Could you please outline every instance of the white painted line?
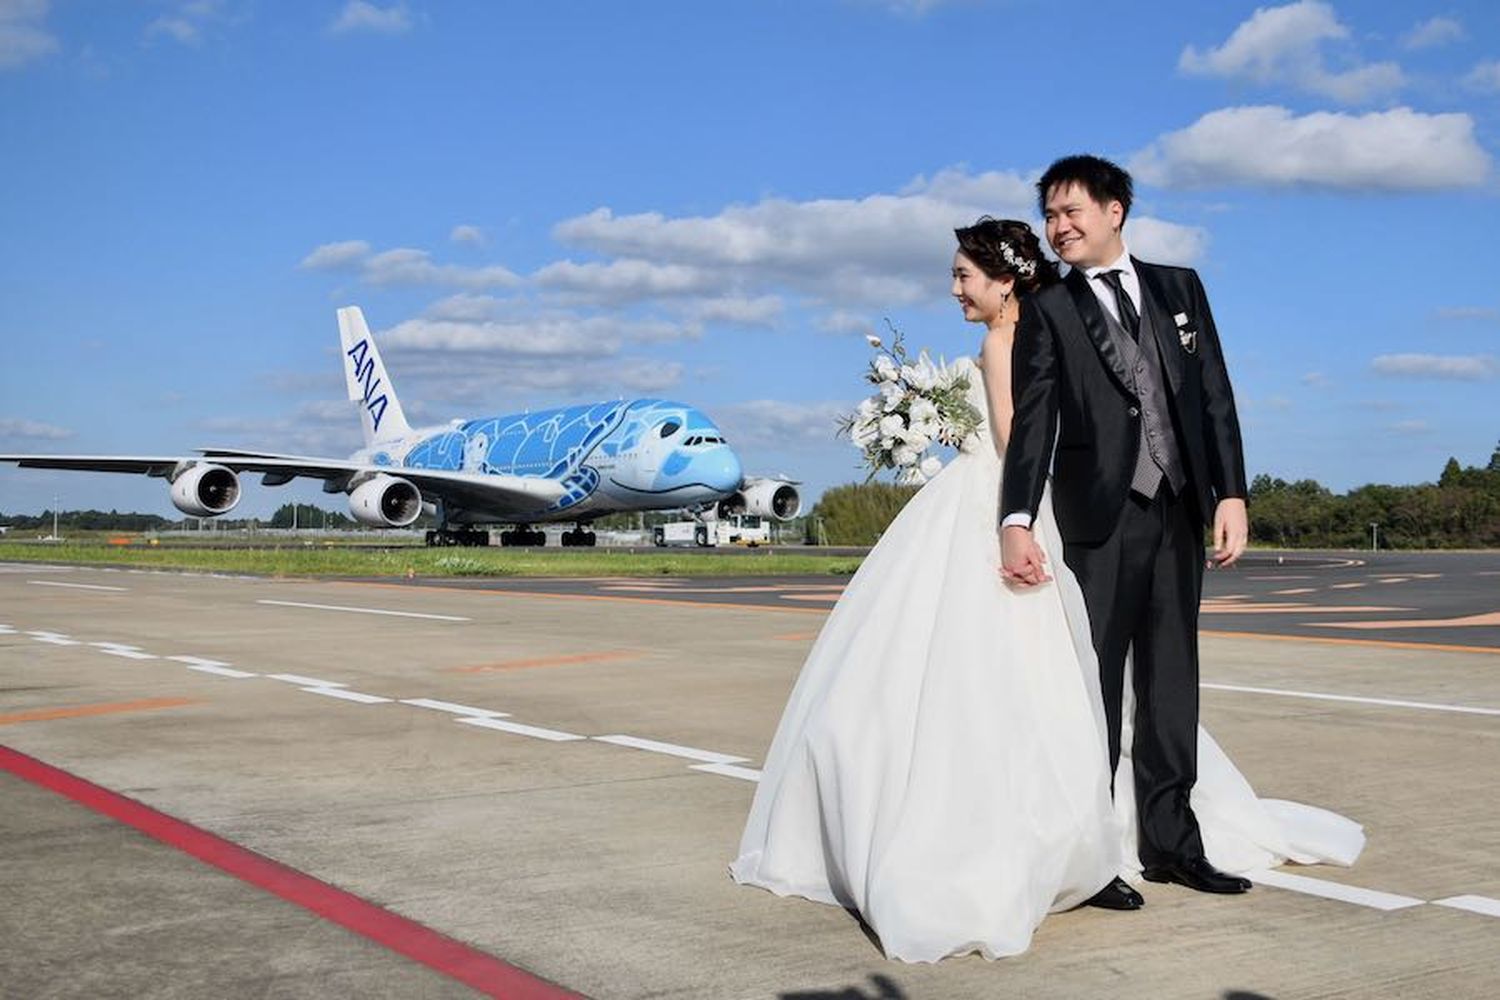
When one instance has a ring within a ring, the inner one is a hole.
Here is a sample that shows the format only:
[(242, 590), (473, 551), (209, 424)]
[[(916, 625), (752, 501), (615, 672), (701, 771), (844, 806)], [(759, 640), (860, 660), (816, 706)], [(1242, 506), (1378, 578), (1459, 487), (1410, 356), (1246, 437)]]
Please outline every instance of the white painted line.
[(31, 580), (27, 583), (35, 585), (65, 588), (117, 592), (128, 592), (128, 588), (112, 586), (48, 581)]
[(636, 749), (696, 760), (712, 764), (730, 764), (744, 762), (749, 758), (730, 755), (625, 735), (592, 736), (593, 740)]
[(322, 687), (326, 688), (333, 687), (347, 687), (346, 684), (292, 674), (268, 674), (270, 678), (301, 686)]
[(193, 656), (183, 655), (166, 657), (170, 660), (188, 665), (189, 669), (221, 676), (236, 678), (245, 678), (259, 676), (258, 674), (230, 668), (228, 664), (220, 661)]
[(306, 687), (301, 689), (306, 692), (332, 697), (363, 704), (389, 703), (392, 699), (340, 688), (326, 687)]
[(418, 698), (416, 699), (400, 699), (401, 703), (465, 716), (494, 718), (507, 717), (508, 713), (478, 708), (434, 699)]
[(1476, 895), (1462, 895), (1433, 901), (1434, 905), (1453, 908), (1493, 917), (1500, 917), (1500, 900)]
[(697, 771), (725, 776), (753, 782), (759, 782), (761, 775), (761, 771), (757, 769), (747, 768), (725, 763), (726, 764), (708, 764), (692, 765), (689, 769)]
[(33, 630), (26, 633), (37, 641), (61, 646), (81, 645), (80, 641), (69, 638), (64, 634), (41, 630)]
[(488, 717), (470, 717), (453, 720), (459, 723), (557, 742), (583, 740), (587, 737), (560, 731), (524, 725)]
[(1424, 900), (1406, 896), (1366, 889), (1325, 880), (1270, 870), (1250, 873), (1248, 877), (1255, 883), (1387, 911), (1392, 911), (1424, 904)]
[(1202, 682), (1200, 687), (1209, 689), (1227, 691), (1365, 704), (1393, 707), (1410, 708), (1492, 716), (1500, 716), (1500, 709), (1375, 698), (1243, 686)]
[(156, 659), (157, 655), (141, 652), (140, 647), (110, 642), (90, 642), (89, 645), (98, 649), (105, 654), (136, 660), (143, 660)]
[(12, 626), (0, 624), (0, 634), (16, 634), (16, 630)]
[(461, 622), (467, 622), (473, 620), (466, 617), (392, 610), (318, 604), (264, 599), (260, 599), (256, 603), (267, 605), (378, 615)]

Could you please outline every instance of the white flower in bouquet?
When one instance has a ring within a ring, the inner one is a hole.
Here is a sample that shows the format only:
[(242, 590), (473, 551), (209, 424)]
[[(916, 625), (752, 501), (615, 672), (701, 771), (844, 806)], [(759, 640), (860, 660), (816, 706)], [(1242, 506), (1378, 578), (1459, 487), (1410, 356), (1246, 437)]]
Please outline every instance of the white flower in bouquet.
[(925, 350), (914, 360), (907, 355), (897, 330), (888, 352), (877, 337), (867, 336), (867, 342), (880, 353), (870, 362), (865, 377), (876, 389), (875, 394), (861, 401), (854, 413), (840, 418), (839, 430), (861, 449), (872, 477), (883, 468), (895, 470), (899, 484), (921, 485), (943, 468), (941, 459), (926, 453), (936, 443), (972, 451), (983, 415), (968, 401), (971, 369), (965, 366), (946, 367), (935, 363)]

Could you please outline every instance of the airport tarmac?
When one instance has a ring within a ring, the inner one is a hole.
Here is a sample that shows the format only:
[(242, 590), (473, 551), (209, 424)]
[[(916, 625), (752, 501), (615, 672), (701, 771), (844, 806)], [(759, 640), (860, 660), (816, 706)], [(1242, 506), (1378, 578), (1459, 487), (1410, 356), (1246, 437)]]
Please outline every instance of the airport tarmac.
[(1500, 555), (1438, 554), (1380, 562), (1254, 565), (1210, 578), (1205, 618), (1203, 720), (1262, 795), (1321, 804), (1365, 823), (1369, 846), (1353, 869), (1282, 867), (1244, 897), (1207, 897), (1173, 886), (1145, 885), (1146, 909), (1129, 915), (1084, 909), (1049, 917), (1026, 955), (993, 963), (970, 956), (918, 967), (887, 961), (846, 912), (733, 885), (727, 874), (764, 752), (795, 674), (841, 582), (830, 580), (509, 580), (498, 583), (305, 581), (0, 565), (0, 997), (548, 997), (841, 999), (998, 997), (1489, 997), (1500, 976), (1500, 805), (1494, 782), (1500, 755)]

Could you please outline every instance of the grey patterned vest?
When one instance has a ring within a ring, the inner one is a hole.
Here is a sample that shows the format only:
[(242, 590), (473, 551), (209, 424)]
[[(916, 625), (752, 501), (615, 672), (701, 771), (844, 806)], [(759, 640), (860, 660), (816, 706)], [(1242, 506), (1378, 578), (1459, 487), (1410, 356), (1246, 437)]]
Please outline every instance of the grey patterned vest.
[(1179, 445), (1169, 414), (1162, 357), (1148, 309), (1140, 309), (1140, 340), (1138, 345), (1108, 311), (1102, 309), (1109, 333), (1126, 364), (1130, 378), (1127, 384), (1139, 402), (1140, 420), (1140, 441), (1130, 489), (1148, 499), (1155, 496), (1164, 479), (1175, 494), (1180, 494), (1187, 481)]

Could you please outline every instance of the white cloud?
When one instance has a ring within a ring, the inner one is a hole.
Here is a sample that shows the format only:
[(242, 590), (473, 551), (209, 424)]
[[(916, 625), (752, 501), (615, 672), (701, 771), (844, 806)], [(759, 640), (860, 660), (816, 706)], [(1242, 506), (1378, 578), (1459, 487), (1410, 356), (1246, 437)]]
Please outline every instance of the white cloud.
[[(604, 207), (554, 226), (555, 239), (617, 259), (608, 264), (581, 265), (566, 261), (538, 272), (539, 279), (575, 290), (593, 283), (615, 295), (684, 294), (712, 287), (734, 296), (753, 297), (792, 291), (833, 309), (886, 308), (939, 298), (947, 293), (947, 269), (954, 247), (952, 231), (984, 214), (1027, 219), (1036, 213), (1032, 182), (1019, 174), (948, 169), (929, 178), (919, 177), (896, 193), (881, 193), (855, 199), (790, 200), (770, 197), (750, 205), (731, 205), (713, 216), (671, 217), (655, 212), (619, 215)], [(1133, 220), (1132, 245), (1157, 258), (1185, 262), (1202, 252), (1203, 231), (1147, 219)]]
[(854, 311), (841, 309), (832, 311), (820, 318), (817, 325), (821, 329), (830, 333), (867, 335), (875, 332), (875, 324), (867, 315)]
[(1465, 38), (1465, 30), (1460, 22), (1452, 18), (1437, 16), (1413, 26), (1402, 39), (1403, 46), (1409, 49), (1423, 49), (1436, 47)]
[(1492, 60), (1479, 63), (1464, 77), (1464, 83), (1472, 89), (1489, 92), (1500, 91), (1500, 60)]
[(1330, 381), (1323, 373), (1314, 371), (1304, 374), (1300, 379), (1301, 383), (1308, 386), (1316, 388), (1324, 387), (1330, 384)]
[(1378, 374), (1391, 377), (1475, 381), (1492, 379), (1500, 376), (1500, 360), (1488, 355), (1454, 356), (1419, 354), (1378, 355), (1371, 363), (1371, 369)]
[(616, 305), (645, 299), (702, 293), (715, 287), (714, 276), (706, 270), (680, 264), (658, 264), (643, 260), (626, 258), (607, 262), (577, 263), (571, 260), (563, 260), (544, 266), (532, 275), (532, 280), (541, 287), (561, 292), (569, 299)]
[(428, 251), (409, 248), (395, 248), (366, 258), (363, 262), (363, 278), (370, 283), (380, 285), (444, 285), (474, 289), (502, 287), (513, 287), (521, 283), (521, 278), (502, 266), (468, 267), (434, 264)]
[(685, 312), (699, 323), (715, 323), (744, 327), (773, 327), (784, 312), (784, 300), (777, 295), (763, 295), (758, 297), (730, 296), (704, 298), (690, 303), (686, 307)]
[(75, 431), (42, 422), (17, 418), (0, 418), (0, 439), (55, 440), (65, 440), (75, 436)]
[(482, 246), (486, 240), (481, 228), (475, 225), (461, 224), (452, 228), (449, 238), (452, 242), (477, 246)]
[(385, 8), (363, 0), (349, 0), (328, 29), (331, 33), (338, 34), (365, 32), (393, 35), (408, 32), (412, 26), (411, 16), (405, 3), (397, 3)]
[(59, 47), (57, 39), (48, 32), (44, 23), (50, 6), (48, 0), (0, 0), (0, 70), (17, 69), (57, 51)]
[(369, 255), (371, 248), (367, 242), (360, 240), (351, 240), (320, 245), (311, 252), (300, 262), (299, 266), (308, 269), (337, 269), (356, 263)]
[(436, 320), (446, 320), (462, 322), (476, 322), (495, 318), (500, 306), (500, 301), (491, 296), (460, 293), (440, 300), (429, 305), (425, 312), (427, 317)]
[(1416, 419), (1412, 420), (1400, 421), (1388, 425), (1387, 429), (1395, 433), (1407, 435), (1419, 435), (1431, 433), (1434, 427), (1426, 420)]
[(1343, 71), (1330, 70), (1324, 61), (1323, 44), (1346, 40), (1350, 30), (1339, 22), (1331, 5), (1313, 0), (1305, 0), (1280, 7), (1258, 8), (1250, 18), (1240, 24), (1221, 46), (1201, 51), (1189, 45), (1179, 58), (1179, 69), (1188, 74), (1247, 80), (1263, 85), (1289, 85), (1346, 103), (1362, 103), (1400, 89), (1407, 81), (1396, 63), (1356, 64)]
[(1286, 108), (1271, 106), (1232, 107), (1209, 113), (1187, 128), (1162, 136), (1132, 158), (1129, 167), (1145, 182), (1171, 187), (1191, 188), (1241, 184), (1273, 187), (1294, 185), (1375, 190), (1427, 190), (1481, 185), (1490, 172), (1491, 157), (1474, 139), (1474, 119), (1463, 113), (1426, 114), (1403, 108), (1360, 115), (1324, 112), (1295, 116)]
[(211, 23), (224, 17), (223, 6), (220, 0), (189, 0), (178, 4), (173, 13), (161, 15), (148, 24), (145, 33), (147, 37), (166, 36), (184, 45), (196, 45), (202, 41), (204, 33)]

